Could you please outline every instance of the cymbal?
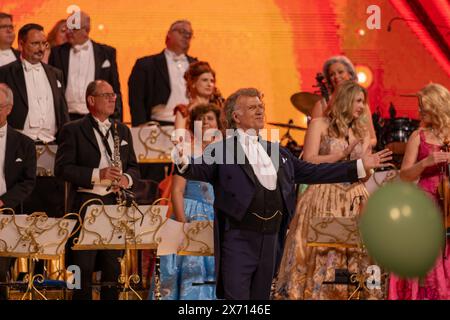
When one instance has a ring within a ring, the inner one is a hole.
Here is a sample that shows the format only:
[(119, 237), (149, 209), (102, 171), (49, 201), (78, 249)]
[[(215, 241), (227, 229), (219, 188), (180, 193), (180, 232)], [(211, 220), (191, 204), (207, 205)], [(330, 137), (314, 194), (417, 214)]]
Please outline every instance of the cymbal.
[(282, 123), (268, 122), (268, 124), (284, 128), (306, 131), (308, 129), (306, 128), (290, 124), (284, 123)]
[(321, 100), (321, 96), (319, 95), (307, 92), (299, 92), (291, 96), (291, 102), (297, 110), (298, 110), (308, 116), (311, 116), (311, 113), (313, 108), (317, 101)]

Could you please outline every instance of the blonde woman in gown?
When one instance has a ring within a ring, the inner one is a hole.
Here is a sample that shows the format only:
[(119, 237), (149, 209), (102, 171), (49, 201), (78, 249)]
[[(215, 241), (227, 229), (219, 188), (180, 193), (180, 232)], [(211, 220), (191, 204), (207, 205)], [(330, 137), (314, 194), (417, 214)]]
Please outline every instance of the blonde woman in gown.
[[(291, 222), (278, 275), (276, 281), (274, 299), (348, 299), (356, 287), (352, 285), (340, 284), (323, 284), (334, 280), (335, 269), (346, 269), (351, 273), (359, 272), (359, 268), (366, 269), (371, 263), (367, 256), (363, 256), (361, 262), (358, 249), (307, 247), (307, 235), (310, 222), (316, 217), (352, 217), (360, 215), (360, 206), (368, 197), (368, 192), (362, 182), (332, 184), (310, 185), (300, 197), (297, 205), (296, 214)], [(366, 127), (367, 116), (366, 112), (367, 94), (364, 88), (353, 82), (347, 81), (339, 87), (336, 98), (327, 116), (311, 120), (305, 140), (304, 160), (314, 163), (329, 163), (360, 158), (363, 153), (369, 151), (370, 139)], [(370, 296), (381, 298), (381, 290), (374, 290)]]

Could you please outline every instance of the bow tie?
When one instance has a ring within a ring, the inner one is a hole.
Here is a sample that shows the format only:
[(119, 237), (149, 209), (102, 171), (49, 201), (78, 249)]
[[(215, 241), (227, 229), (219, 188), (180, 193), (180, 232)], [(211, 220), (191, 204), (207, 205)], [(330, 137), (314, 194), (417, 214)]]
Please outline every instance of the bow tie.
[(0, 56), (9, 56), (10, 52), (9, 48), (8, 50), (0, 50)]
[(83, 44), (85, 45), (76, 45), (73, 47), (74, 53), (77, 53), (83, 51), (81, 50), (86, 50), (84, 51), (88, 50), (89, 46), (88, 44)]
[(24, 64), (24, 67), (27, 72), (32, 70), (37, 71), (41, 70), (42, 66), (41, 63), (32, 64), (28, 63), (29, 64)]
[(184, 55), (175, 56), (175, 55), (172, 57), (174, 62), (180, 62), (184, 61), (185, 57)]
[(110, 128), (111, 127), (111, 123), (109, 121), (107, 122), (102, 123), (98, 122), (97, 121), (100, 131), (104, 134), (106, 134)]

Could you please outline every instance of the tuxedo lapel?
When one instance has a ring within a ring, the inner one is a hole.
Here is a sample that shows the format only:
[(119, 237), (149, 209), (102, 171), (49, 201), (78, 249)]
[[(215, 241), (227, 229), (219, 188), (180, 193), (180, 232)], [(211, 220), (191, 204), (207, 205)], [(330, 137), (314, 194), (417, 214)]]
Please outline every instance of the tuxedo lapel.
[[(235, 134), (232, 139), (233, 139), (233, 150), (228, 150), (234, 153), (234, 163), (239, 165), (239, 166), (251, 180), (254, 184), (255, 182), (255, 175), (253, 170), (239, 140), (238, 134), (236, 132)], [(243, 159), (245, 163), (240, 163)]]
[(93, 127), (90, 118), (89, 120), (90, 115), (88, 113), (81, 121), (82, 131), (86, 138), (94, 147), (97, 151), (98, 153), (99, 158), (100, 156), (100, 149), (95, 136)]
[(100, 47), (98, 44), (91, 40), (93, 47), (94, 56), (95, 74), (95, 79), (103, 79), (100, 74), (102, 70), (102, 68), (101, 67), (104, 60), (104, 58), (100, 49)]
[(21, 98), (22, 98), (24, 106), (26, 107), (27, 112), (28, 114), (28, 100), (24, 72), (23, 68), (22, 63), (19, 59), (14, 65), (12, 69), (12, 76), (14, 80), (16, 87), (16, 88), (19, 92)]
[(60, 108), (59, 103), (60, 102), (58, 89), (57, 80), (55, 72), (53, 72), (47, 64), (42, 63), (42, 65), (44, 69), (52, 91), (53, 98), (53, 102), (54, 110), (57, 122), (57, 125), (59, 128), (60, 124), (58, 120), (62, 117), (60, 117), (59, 112)]
[(13, 128), (8, 125), (7, 129), (6, 138), (6, 146), (5, 159), (4, 168), (2, 168), (4, 171), (6, 184), (9, 186), (8, 182), (9, 176), (10, 171), (6, 168), (11, 168), (15, 160), (17, 146), (19, 145), (17, 137), (17, 132), (15, 132)]
[(17, 50), (13, 48), (11, 48), (11, 49), (17, 60), (20, 60), (20, 55), (21, 55), (20, 51)]
[(192, 57), (188, 55), (186, 55), (189, 63), (190, 64), (197, 61), (197, 59)]
[(163, 50), (163, 52), (154, 58), (157, 58), (155, 59), (156, 65), (164, 80), (169, 89), (170, 87), (170, 83), (168, 67), (165, 55)]
[(70, 56), (70, 52), (71, 46), (68, 44), (64, 44), (61, 48), (61, 61), (63, 69), (63, 71), (62, 69), (64, 75), (65, 83), (67, 86), (68, 78), (69, 62)]

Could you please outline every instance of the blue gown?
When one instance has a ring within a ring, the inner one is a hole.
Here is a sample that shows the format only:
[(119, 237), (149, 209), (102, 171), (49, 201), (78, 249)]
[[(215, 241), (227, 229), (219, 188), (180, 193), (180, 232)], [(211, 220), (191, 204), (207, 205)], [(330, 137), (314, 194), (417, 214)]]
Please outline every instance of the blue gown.
[[(211, 300), (216, 299), (214, 284), (204, 284), (206, 281), (211, 282), (215, 281), (214, 256), (188, 256), (168, 255), (160, 257), (161, 300)], [(214, 211), (213, 207), (214, 197), (213, 188), (209, 183), (187, 180), (184, 197), (184, 205), (186, 221), (205, 220), (214, 220)], [(151, 290), (149, 294), (150, 299), (154, 299), (154, 282), (152, 281)]]

